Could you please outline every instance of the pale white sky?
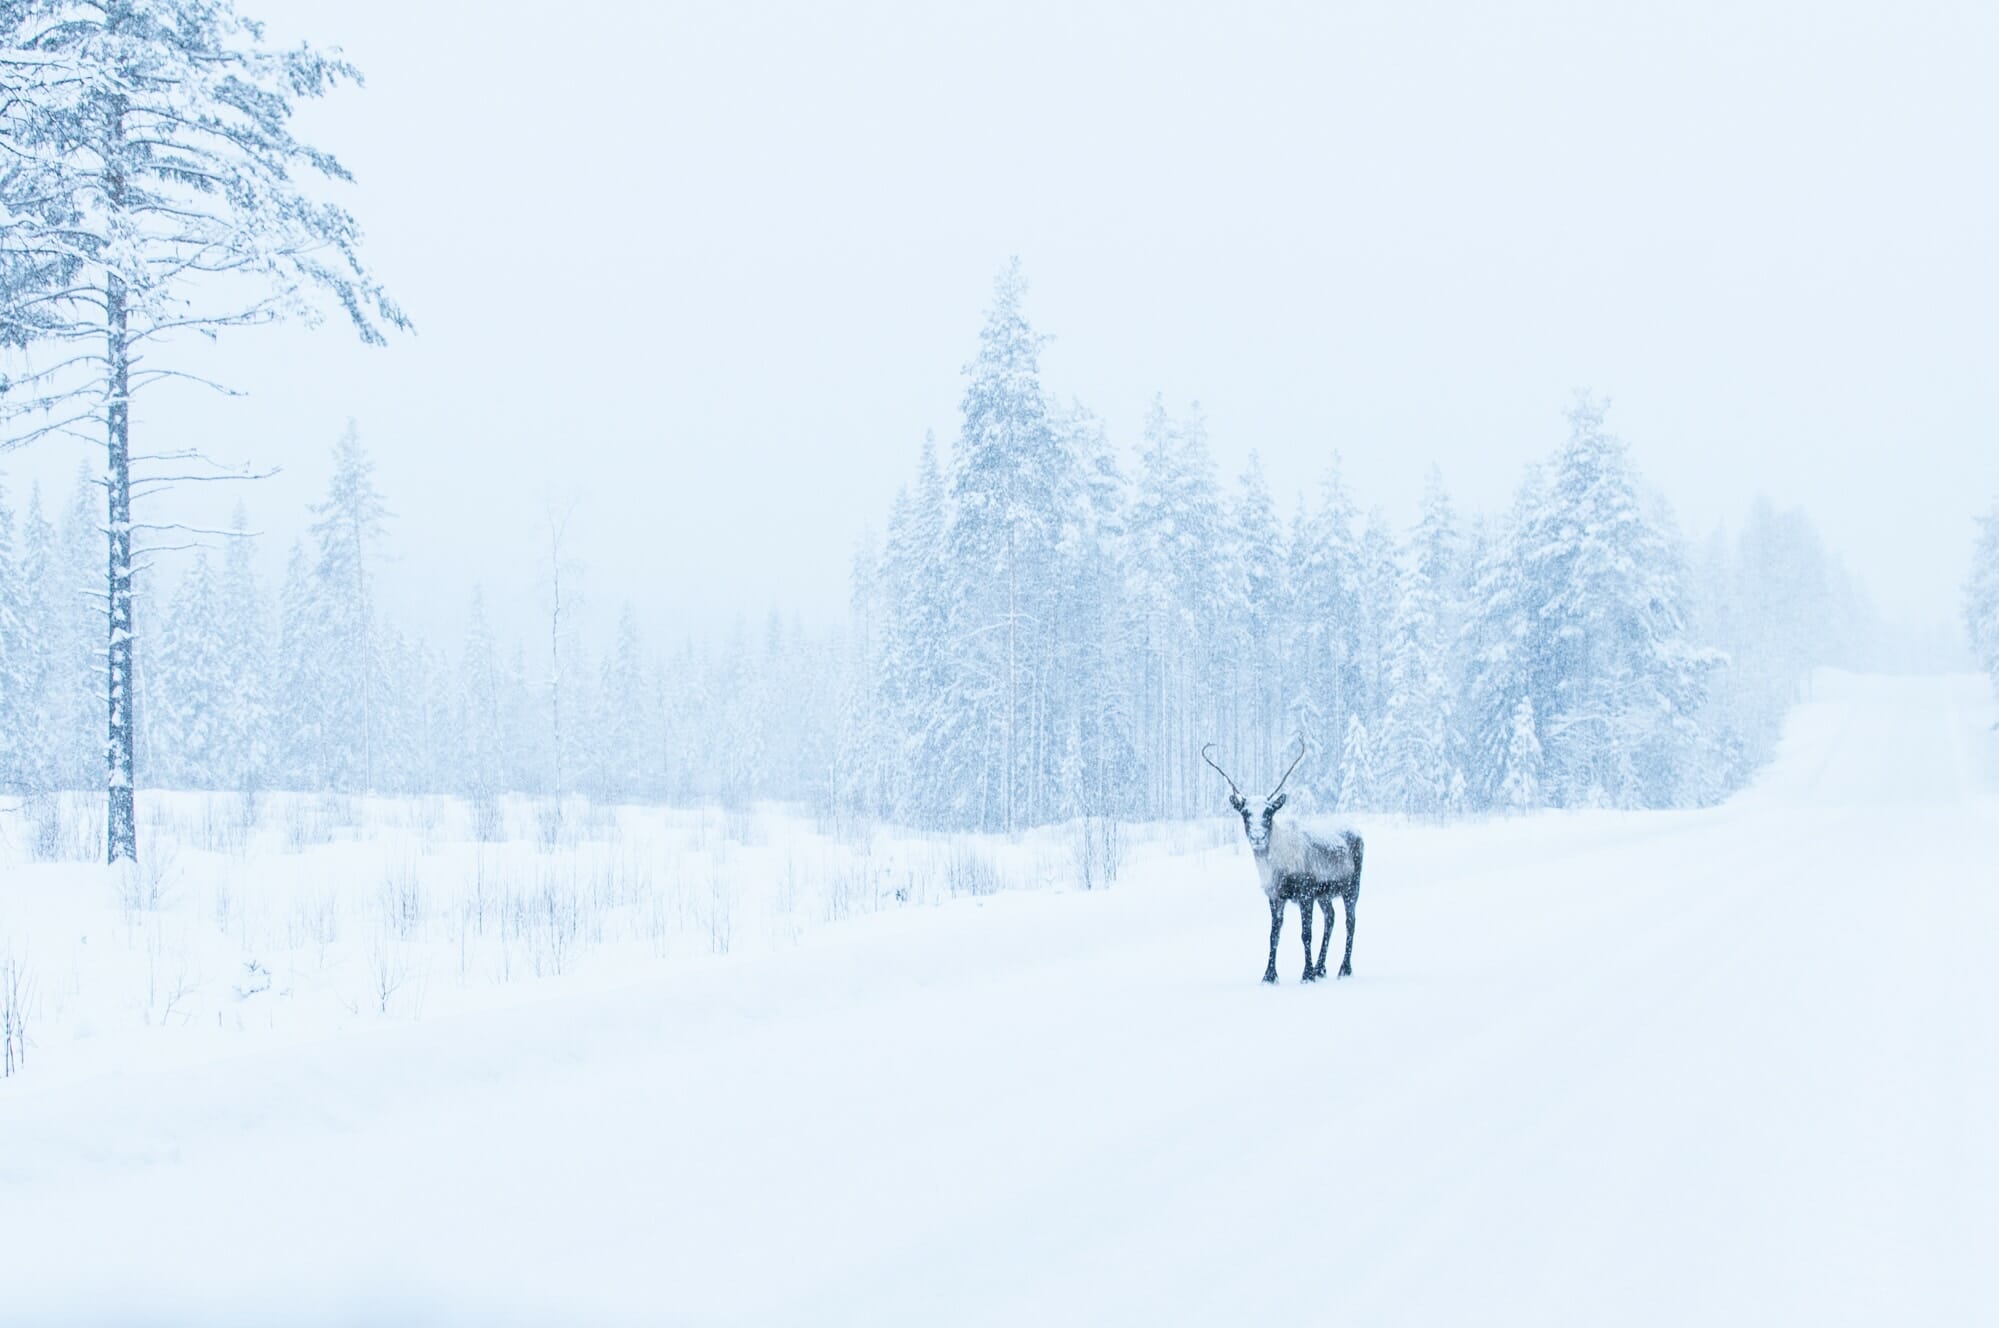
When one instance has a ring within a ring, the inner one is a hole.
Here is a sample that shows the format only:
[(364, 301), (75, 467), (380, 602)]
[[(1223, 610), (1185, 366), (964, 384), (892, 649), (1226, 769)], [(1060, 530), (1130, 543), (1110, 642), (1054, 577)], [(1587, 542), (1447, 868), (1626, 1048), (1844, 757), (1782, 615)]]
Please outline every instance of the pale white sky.
[[(356, 416), (395, 511), (399, 608), (454, 643), (474, 578), (526, 621), (543, 496), (580, 499), (578, 547), (598, 616), (633, 596), (656, 634), (780, 606), (824, 623), (844, 609), (851, 544), (908, 475), (925, 427), (948, 439), (991, 276), (1010, 252), (1024, 256), (1051, 388), (1085, 398), (1128, 446), (1152, 392), (1203, 403), (1225, 475), (1258, 447), (1280, 493), (1313, 483), (1336, 447), (1362, 497), (1404, 520), (1433, 458), (1465, 505), (1502, 506), (1523, 463), (1555, 445), (1573, 387), (1612, 396), (1612, 420), (1695, 536), (1761, 491), (1806, 506), (1891, 613), (1954, 616), (1974, 511), (1999, 496), (1999, 197), (1990, 152), (1999, 113), (1999, 8), (1987, 4), (1305, 5), (414, 3), (409, 0), (241, 0), (279, 35), (343, 45), (370, 82), (308, 112), (309, 135), (347, 159), (371, 257), (420, 330), (384, 351), (359, 348), (337, 327), (240, 336), (200, 355), (200, 367), (250, 390), (247, 400), (157, 394), (138, 417), (151, 434), (287, 467), (246, 496), (280, 552), (324, 484), (330, 442)], [(11, 475), (68, 476), (75, 458), (48, 446), (5, 459)]]

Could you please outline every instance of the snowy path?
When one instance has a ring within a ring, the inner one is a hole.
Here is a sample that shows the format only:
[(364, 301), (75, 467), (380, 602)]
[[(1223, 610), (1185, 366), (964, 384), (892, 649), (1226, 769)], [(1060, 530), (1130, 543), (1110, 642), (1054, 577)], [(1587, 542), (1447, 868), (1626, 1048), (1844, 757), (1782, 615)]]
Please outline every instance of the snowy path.
[(1262, 988), (1262, 904), (1233, 852), (1181, 859), (1173, 873), (1097, 895), (1015, 896), (867, 919), (778, 955), (707, 967), (624, 992), (418, 1025), (183, 1070), (94, 1081), (0, 1099), (0, 1248), (9, 1252), (0, 1315), (66, 1306), (94, 1316), (394, 1318), (744, 1322), (1249, 1322), (1975, 1322), (1999, 1304), (1999, 974), (1999, 793), (1992, 784), (1992, 709), (1975, 681), (1848, 679), (1827, 685), (1758, 789), (1712, 813), (1548, 817), (1400, 837), (1392, 825), (1371, 832), (1354, 981), (1305, 989), (1288, 929), (1278, 990)]

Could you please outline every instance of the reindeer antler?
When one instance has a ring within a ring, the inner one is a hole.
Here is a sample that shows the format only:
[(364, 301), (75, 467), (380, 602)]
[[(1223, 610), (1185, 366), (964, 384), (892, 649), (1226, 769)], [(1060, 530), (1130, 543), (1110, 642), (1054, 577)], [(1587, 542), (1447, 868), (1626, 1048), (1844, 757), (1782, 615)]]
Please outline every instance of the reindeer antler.
[(1231, 776), (1208, 756), (1208, 751), (1216, 744), (1210, 743), (1203, 747), (1201, 752), (1203, 760), (1213, 768), (1228, 782), (1236, 797), (1241, 798), (1240, 790)]
[(1287, 769), (1279, 783), (1266, 797), (1266, 802), (1275, 798), (1306, 753), (1306, 747), (1301, 739), (1299, 754)]

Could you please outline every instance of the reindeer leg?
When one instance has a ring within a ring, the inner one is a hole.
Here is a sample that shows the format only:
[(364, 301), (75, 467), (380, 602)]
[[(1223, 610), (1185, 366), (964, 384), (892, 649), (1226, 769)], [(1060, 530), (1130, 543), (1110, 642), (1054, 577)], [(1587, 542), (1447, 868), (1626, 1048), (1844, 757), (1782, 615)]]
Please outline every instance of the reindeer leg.
[(1326, 975), (1326, 959), (1332, 932), (1336, 925), (1330, 897), (1324, 900), (1322, 905), (1325, 916), (1317, 961), (1314, 967), (1315, 977), (1323, 979)]
[(1343, 897), (1346, 925), (1345, 952), (1342, 965), (1337, 976), (1343, 978), (1352, 975), (1351, 960), (1354, 939), (1355, 917), (1358, 890), (1357, 883), (1348, 888)]
[(1265, 973), (1262, 980), (1266, 983), (1273, 983), (1277, 982), (1276, 955), (1281, 932), (1284, 904), (1282, 897), (1274, 894), (1270, 897), (1271, 917), (1271, 927), (1269, 939), (1269, 956)]
[[(1309, 894), (1302, 894), (1299, 899), (1301, 915), (1301, 938), (1303, 946), (1304, 969), (1301, 978), (1302, 983), (1316, 980), (1317, 974), (1312, 963), (1312, 941), (1314, 910), (1314, 898)], [(1329, 909), (1326, 920), (1329, 930), (1332, 921)]]

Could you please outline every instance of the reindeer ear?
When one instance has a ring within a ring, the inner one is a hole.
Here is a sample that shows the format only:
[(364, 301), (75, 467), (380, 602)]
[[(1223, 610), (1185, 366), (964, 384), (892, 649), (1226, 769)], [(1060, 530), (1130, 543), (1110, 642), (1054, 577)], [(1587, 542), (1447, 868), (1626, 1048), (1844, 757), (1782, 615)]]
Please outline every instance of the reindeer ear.
[(1284, 806), (1288, 799), (1288, 794), (1281, 793), (1268, 802), (1265, 810), (1267, 816), (1273, 814)]
[(1232, 794), (1229, 800), (1232, 807), (1239, 812), (1246, 811), (1246, 804), (1243, 798), (1238, 794)]

